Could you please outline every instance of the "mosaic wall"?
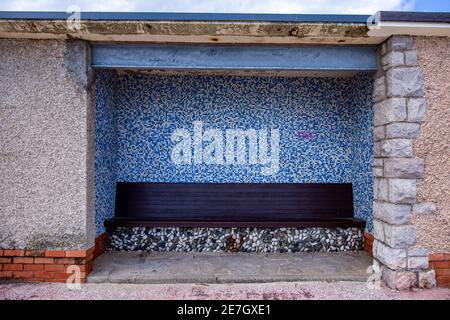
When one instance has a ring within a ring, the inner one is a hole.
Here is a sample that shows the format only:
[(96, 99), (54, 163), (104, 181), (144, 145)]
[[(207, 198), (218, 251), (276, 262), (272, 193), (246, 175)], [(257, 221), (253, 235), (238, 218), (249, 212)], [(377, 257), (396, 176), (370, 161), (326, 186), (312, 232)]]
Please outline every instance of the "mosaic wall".
[(116, 82), (115, 74), (112, 72), (98, 72), (95, 86), (96, 92), (96, 109), (95, 164), (95, 184), (96, 236), (104, 232), (104, 221), (114, 215), (115, 192), (117, 177), (117, 121), (115, 103)]
[[(296, 182), (335, 183), (352, 182), (354, 186), (355, 216), (367, 220), (371, 230), (372, 192), (372, 75), (361, 75), (348, 79), (326, 78), (310, 78), (146, 75), (138, 74), (116, 77), (108, 72), (100, 72), (97, 81), (97, 231), (103, 232), (102, 220), (113, 215), (113, 181), (136, 182)], [(240, 160), (230, 164), (227, 157), (229, 139), (226, 132), (231, 129), (251, 130), (245, 132), (254, 133), (259, 153), (252, 159), (250, 138), (242, 150), (234, 149), (237, 160), (241, 151), (244, 155)], [(185, 133), (192, 151), (186, 161), (174, 164), (174, 148), (181, 140), (174, 140), (173, 134), (177, 129)], [(207, 162), (205, 154), (194, 150), (198, 145), (204, 153), (212, 141), (206, 137), (208, 132), (220, 137), (220, 148), (213, 152), (222, 162)], [(268, 162), (278, 159), (279, 167), (267, 174), (263, 169), (271, 165), (261, 159), (261, 145), (266, 141)], [(201, 122), (202, 139), (198, 140), (194, 133), (194, 124)], [(279, 133), (279, 149), (274, 148), (276, 143), (276, 133)]]
[(352, 161), (351, 167), (352, 171), (352, 176), (351, 180), (353, 187), (355, 217), (365, 220), (368, 231), (372, 232), (373, 225), (372, 221), (373, 217), (372, 209), (373, 205), (373, 126), (372, 98), (373, 83), (371, 77), (367, 76), (362, 78), (357, 77), (351, 80), (349, 84), (353, 89), (354, 92), (351, 98), (351, 104), (348, 108), (352, 118), (352, 129), (351, 141), (352, 149), (351, 153)]

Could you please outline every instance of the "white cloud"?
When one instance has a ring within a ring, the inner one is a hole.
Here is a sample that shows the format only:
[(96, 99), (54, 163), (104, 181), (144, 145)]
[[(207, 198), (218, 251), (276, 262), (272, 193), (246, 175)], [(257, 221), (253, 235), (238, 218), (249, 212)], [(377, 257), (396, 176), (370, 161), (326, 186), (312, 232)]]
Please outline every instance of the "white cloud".
[(83, 11), (136, 11), (159, 12), (206, 12), (261, 13), (329, 13), (372, 14), (379, 10), (410, 10), (414, 8), (414, 0), (297, 0), (169, 0), (73, 0), (0, 0), (0, 10), (25, 11), (65, 11), (70, 5), (77, 5)]

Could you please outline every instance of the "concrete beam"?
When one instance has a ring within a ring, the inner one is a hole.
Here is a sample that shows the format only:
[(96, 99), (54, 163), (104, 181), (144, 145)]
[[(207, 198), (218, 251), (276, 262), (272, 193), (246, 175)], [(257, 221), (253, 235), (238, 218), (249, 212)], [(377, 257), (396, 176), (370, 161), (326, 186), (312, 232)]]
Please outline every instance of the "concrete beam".
[(308, 47), (252, 46), (184, 45), (93, 45), (93, 68), (135, 69), (217, 70), (326, 70), (377, 71), (377, 49), (373, 47)]

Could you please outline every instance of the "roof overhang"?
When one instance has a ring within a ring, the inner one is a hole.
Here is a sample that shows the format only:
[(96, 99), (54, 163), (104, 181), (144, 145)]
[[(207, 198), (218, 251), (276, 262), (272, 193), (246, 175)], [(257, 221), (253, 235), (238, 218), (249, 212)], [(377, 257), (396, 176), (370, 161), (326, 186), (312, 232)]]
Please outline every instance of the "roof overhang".
[(137, 42), (160, 43), (210, 43), (233, 44), (279, 44), (364, 45), (373, 45), (381, 43), (392, 35), (450, 36), (450, 13), (387, 12), (383, 11), (372, 16), (360, 15), (322, 15), (286, 14), (218, 14), (196, 13), (119, 13), (107, 12), (103, 13), (85, 12), (71, 14), (62, 12), (0, 12), (0, 38), (57, 39), (81, 39), (94, 42)]
[(107, 42), (197, 43), (233, 43), (243, 44), (247, 43), (264, 44), (309, 44), (344, 45), (353, 44), (357, 45), (376, 44), (383, 40), (376, 37), (369, 37), (366, 22), (369, 16), (351, 15), (308, 15), (250, 14), (215, 14), (179, 13), (81, 13), (78, 26), (74, 29), (74, 21), (77, 17), (66, 13), (50, 12), (0, 12), (0, 38), (61, 39), (82, 39), (90, 41)]
[(369, 18), (369, 36), (378, 37), (389, 37), (393, 35), (429, 36), (439, 36), (450, 37), (450, 13), (442, 12), (385, 12), (381, 11)]

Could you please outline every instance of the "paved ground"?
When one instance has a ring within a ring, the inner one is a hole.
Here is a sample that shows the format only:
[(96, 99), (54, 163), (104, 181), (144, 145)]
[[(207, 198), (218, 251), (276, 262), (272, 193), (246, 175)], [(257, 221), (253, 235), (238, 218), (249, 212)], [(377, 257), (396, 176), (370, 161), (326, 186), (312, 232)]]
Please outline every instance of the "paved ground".
[(226, 254), (184, 253), (150, 253), (141, 254), (133, 252), (113, 252), (106, 252), (95, 261), (94, 270), (88, 278), (88, 283), (123, 283), (146, 284), (197, 283), (256, 283), (290, 281), (364, 281), (368, 278), (367, 269), (372, 263), (370, 258), (363, 252), (331, 253), (297, 254), (259, 254), (237, 253)]
[(311, 299), (450, 299), (450, 289), (419, 290), (403, 292), (394, 291), (382, 285), (373, 287), (367, 284), (368, 277), (367, 268), (372, 262), (363, 252), (325, 254), (327, 253), (295, 255), (227, 254), (146, 254), (109, 252), (99, 257), (95, 262), (95, 268), (89, 279), (89, 283), (81, 285), (80, 290), (69, 290), (65, 284), (5, 282), (0, 282), (0, 299), (160, 299), (164, 300), (179, 299), (294, 299), (298, 300)]
[(368, 289), (366, 282), (279, 282), (275, 283), (227, 284), (170, 284), (166, 285), (154, 284), (83, 284), (80, 290), (68, 290), (64, 284), (57, 284), (41, 283), (37, 284), (23, 283), (0, 283), (0, 300), (5, 299), (83, 299), (91, 300), (104, 299), (158, 299), (162, 300), (181, 299), (217, 299), (221, 300), (234, 299), (261, 299), (265, 300), (290, 299), (301, 300), (334, 299), (339, 300), (356, 299), (368, 299), (372, 300), (379, 299), (430, 299), (434, 300), (443, 299), (450, 300), (450, 289), (419, 290), (415, 291), (399, 292), (383, 287), (379, 289)]

